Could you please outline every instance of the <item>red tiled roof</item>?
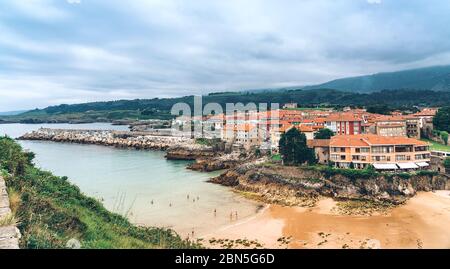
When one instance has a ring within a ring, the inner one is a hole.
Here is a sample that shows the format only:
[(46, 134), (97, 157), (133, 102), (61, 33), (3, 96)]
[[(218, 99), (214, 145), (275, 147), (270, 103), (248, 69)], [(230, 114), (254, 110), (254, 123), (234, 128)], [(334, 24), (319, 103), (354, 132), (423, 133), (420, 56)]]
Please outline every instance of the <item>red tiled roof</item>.
[(423, 141), (411, 138), (403, 137), (388, 137), (370, 134), (364, 134), (362, 135), (347, 135), (335, 136), (331, 138), (330, 146), (341, 147), (362, 147), (372, 145), (409, 145), (424, 146), (429, 144)]
[(328, 147), (330, 144), (331, 139), (315, 139), (311, 140), (307, 140), (307, 146), (311, 148), (318, 147)]

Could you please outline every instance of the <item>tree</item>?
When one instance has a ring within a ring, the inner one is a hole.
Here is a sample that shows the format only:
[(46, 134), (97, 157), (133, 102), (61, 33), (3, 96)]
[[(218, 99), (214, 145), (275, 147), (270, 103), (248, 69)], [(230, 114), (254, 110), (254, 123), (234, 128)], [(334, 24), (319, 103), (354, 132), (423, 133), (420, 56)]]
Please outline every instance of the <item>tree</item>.
[(334, 132), (327, 128), (325, 128), (320, 130), (314, 135), (315, 140), (316, 139), (330, 139), (333, 135), (334, 137)]
[(440, 108), (436, 114), (433, 119), (434, 128), (438, 130), (443, 131), (450, 132), (450, 106), (446, 106), (448, 107), (444, 107)]
[(307, 163), (311, 164), (315, 163), (315, 158), (313, 150), (307, 147), (307, 140), (305, 135), (295, 128), (291, 128), (291, 129), (281, 136), (279, 144), (280, 152), (282, 156), (283, 161), (285, 165), (297, 165)]
[(367, 107), (367, 112), (371, 113), (382, 114), (386, 115), (390, 114), (392, 110), (387, 105), (383, 104), (379, 105), (378, 103), (378, 105), (374, 105), (370, 106)]
[(445, 145), (448, 145), (449, 133), (447, 131), (443, 131), (439, 133), (441, 134), (440, 135), (442, 139), (443, 140)]
[(450, 169), (450, 157), (447, 157), (444, 161), (444, 166), (446, 170)]

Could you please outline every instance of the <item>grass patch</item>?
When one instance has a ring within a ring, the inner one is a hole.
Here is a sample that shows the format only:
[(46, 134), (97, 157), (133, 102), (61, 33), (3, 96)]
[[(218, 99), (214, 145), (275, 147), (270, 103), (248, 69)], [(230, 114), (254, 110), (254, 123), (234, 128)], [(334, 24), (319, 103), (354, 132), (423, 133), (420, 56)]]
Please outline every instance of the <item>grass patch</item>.
[(17, 221), (14, 215), (14, 214), (11, 213), (1, 218), (0, 219), (0, 227), (7, 226), (16, 225), (17, 223)]
[(395, 207), (396, 205), (392, 203), (379, 201), (365, 200), (360, 200), (354, 199), (356, 200), (350, 200), (338, 201), (336, 207), (337, 212), (344, 215), (358, 215), (369, 216), (375, 213), (379, 213), (384, 214), (389, 210)]
[(270, 156), (271, 161), (277, 162), (281, 162), (282, 160), (282, 158), (280, 154), (273, 154), (272, 156), (271, 154), (271, 158)]
[(423, 138), (423, 139), (420, 140), (430, 143), (431, 145), (430, 149), (432, 150), (441, 151), (450, 152), (450, 146), (448, 145), (441, 144), (432, 140)]
[(303, 169), (318, 171), (322, 173), (326, 178), (330, 178), (336, 175), (341, 175), (346, 177), (353, 181), (357, 180), (358, 179), (368, 179), (376, 177), (380, 175), (381, 174), (372, 169), (349, 169), (337, 168), (328, 166), (320, 165), (315, 165), (313, 166), (308, 166), (300, 168)]
[(248, 199), (259, 201), (263, 201), (262, 195), (258, 193), (252, 192), (242, 191), (233, 189), (235, 190), (232, 191)]

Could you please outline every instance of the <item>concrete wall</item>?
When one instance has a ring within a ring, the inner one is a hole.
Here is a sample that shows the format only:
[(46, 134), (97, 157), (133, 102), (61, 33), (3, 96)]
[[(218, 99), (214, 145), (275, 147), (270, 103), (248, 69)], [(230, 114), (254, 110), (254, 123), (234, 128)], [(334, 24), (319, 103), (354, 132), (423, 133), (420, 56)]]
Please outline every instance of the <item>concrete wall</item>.
[[(20, 232), (15, 225), (9, 225), (7, 226), (0, 226), (0, 249), (18, 249), (19, 247)], [(0, 221), (5, 218), (9, 217), (11, 213), (8, 194), (7, 192), (6, 185), (4, 179), (0, 175)]]

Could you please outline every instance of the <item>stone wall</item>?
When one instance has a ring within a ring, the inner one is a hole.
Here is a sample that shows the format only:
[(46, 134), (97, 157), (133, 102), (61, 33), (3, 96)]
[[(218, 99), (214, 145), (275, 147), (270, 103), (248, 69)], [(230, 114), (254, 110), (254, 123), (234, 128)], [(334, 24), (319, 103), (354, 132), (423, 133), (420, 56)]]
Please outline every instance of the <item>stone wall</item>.
[(4, 179), (0, 175), (0, 249), (18, 249), (19, 247), (20, 232), (15, 225), (8, 225), (2, 226), (2, 220), (11, 217), (11, 211), (10, 206), (9, 199)]

